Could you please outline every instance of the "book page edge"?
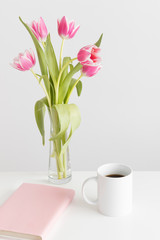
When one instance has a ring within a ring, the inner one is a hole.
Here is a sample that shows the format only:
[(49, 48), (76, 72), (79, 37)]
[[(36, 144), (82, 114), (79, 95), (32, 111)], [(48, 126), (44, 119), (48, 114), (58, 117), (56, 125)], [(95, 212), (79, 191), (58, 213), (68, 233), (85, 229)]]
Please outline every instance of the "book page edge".
[(2, 236), (3, 237), (6, 237), (6, 240), (7, 240), (7, 237), (12, 237), (13, 239), (14, 240), (15, 238), (29, 240), (42, 240), (42, 237), (41, 236), (37, 236), (35, 235), (22, 233), (10, 231), (0, 230), (0, 240)]

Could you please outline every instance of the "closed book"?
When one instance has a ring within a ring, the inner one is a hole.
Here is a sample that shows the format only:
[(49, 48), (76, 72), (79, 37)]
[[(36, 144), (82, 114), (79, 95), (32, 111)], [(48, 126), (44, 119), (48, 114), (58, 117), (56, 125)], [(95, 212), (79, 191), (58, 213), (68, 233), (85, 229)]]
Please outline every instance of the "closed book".
[(14, 237), (22, 239), (43, 240), (47, 238), (47, 233), (53, 228), (56, 220), (63, 212), (73, 199), (74, 195), (74, 190), (40, 184), (27, 183), (23, 183), (5, 202), (0, 208), (0, 236), (5, 236)]

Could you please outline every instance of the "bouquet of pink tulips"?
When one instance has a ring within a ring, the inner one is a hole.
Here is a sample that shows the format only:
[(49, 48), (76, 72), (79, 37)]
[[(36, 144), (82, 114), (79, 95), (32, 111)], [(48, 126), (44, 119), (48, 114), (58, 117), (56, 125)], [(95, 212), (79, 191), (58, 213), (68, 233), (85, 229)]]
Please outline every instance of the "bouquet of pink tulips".
[[(68, 22), (65, 16), (62, 19), (57, 21), (58, 29), (58, 33), (62, 40), (61, 49), (60, 47), (59, 65), (51, 41), (50, 35), (44, 22), (42, 16), (38, 21), (34, 21), (30, 24), (24, 23), (20, 17), (20, 20), (28, 31), (34, 43), (37, 53), (41, 74), (38, 74), (34, 72), (33, 68), (36, 62), (36, 59), (33, 50), (27, 50), (23, 53), (20, 53), (13, 61), (12, 66), (21, 71), (25, 71), (30, 70), (42, 88), (45, 94), (45, 97), (35, 103), (35, 116), (37, 124), (43, 140), (43, 145), (45, 142), (44, 117), (46, 108), (48, 109), (51, 121), (52, 128), (50, 141), (53, 142), (54, 148), (53, 147), (52, 158), (54, 155), (57, 166), (57, 179), (66, 178), (66, 158), (65, 153), (69, 142), (73, 133), (78, 127), (81, 121), (79, 109), (75, 104), (69, 104), (70, 97), (74, 89), (76, 88), (78, 96), (80, 96), (82, 89), (82, 85), (81, 78), (84, 76), (90, 77), (96, 74), (101, 68), (101, 59), (99, 56), (101, 40), (102, 40), (102, 34), (98, 41), (94, 44), (86, 46), (80, 49), (75, 58), (67, 57), (63, 57), (63, 52), (64, 40), (73, 38), (77, 32), (80, 26), (75, 27), (75, 21)], [(74, 75), (78, 72), (80, 72), (79, 78), (75, 79)], [(73, 65), (74, 61), (78, 61), (77, 65)], [(69, 131), (68, 135), (65, 134)]]

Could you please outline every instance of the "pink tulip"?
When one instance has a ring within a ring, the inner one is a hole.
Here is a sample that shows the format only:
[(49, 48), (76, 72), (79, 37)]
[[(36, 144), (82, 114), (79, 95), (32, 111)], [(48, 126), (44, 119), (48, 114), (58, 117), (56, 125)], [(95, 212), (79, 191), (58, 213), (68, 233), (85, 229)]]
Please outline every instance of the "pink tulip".
[(60, 20), (57, 20), (58, 28), (58, 33), (61, 38), (65, 39), (69, 39), (74, 37), (80, 26), (78, 25), (75, 29), (75, 23), (76, 22), (72, 21), (69, 23), (68, 24), (67, 20), (65, 16)]
[(19, 71), (24, 71), (29, 70), (35, 65), (36, 61), (34, 53), (31, 48), (29, 52), (29, 50), (26, 50), (24, 54), (21, 53), (17, 56), (19, 57), (14, 58), (13, 63), (10, 65), (16, 69), (21, 70)]
[(99, 65), (83, 65), (81, 70), (82, 74), (88, 77), (91, 77), (98, 73), (98, 72), (101, 68), (102, 67), (99, 63)]
[(34, 34), (38, 40), (43, 41), (45, 41), (48, 34), (47, 28), (42, 17), (40, 17), (39, 21), (33, 21), (30, 26), (29, 26)]
[(77, 58), (78, 60), (82, 65), (87, 64), (99, 64), (101, 62), (101, 58), (99, 56), (100, 48), (96, 47), (98, 46), (93, 45), (89, 45), (87, 46), (86, 46), (80, 49), (80, 51), (78, 53)]

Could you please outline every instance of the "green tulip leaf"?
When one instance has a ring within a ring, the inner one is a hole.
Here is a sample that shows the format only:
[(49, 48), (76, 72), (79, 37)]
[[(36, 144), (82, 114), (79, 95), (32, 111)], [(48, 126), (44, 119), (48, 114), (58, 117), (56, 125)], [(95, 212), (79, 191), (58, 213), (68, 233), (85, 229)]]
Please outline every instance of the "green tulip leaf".
[(51, 94), (50, 91), (50, 82), (48, 76), (49, 75), (43, 75), (40, 77), (42, 77), (46, 90), (49, 95)]
[(57, 81), (59, 70), (58, 72), (58, 67), (57, 60), (55, 54), (50, 38), (50, 34), (48, 34), (46, 42), (45, 50), (45, 54), (47, 63), (51, 77), (54, 84), (55, 85), (56, 83), (56, 79)]
[(73, 64), (69, 64), (70, 70), (70, 71), (73, 70)]
[(48, 102), (47, 97), (45, 97), (40, 100), (38, 101), (41, 101), (45, 104), (48, 109), (49, 107), (49, 106)]
[[(65, 133), (67, 130), (69, 126), (70, 120), (70, 118), (67, 105), (63, 104), (56, 104), (58, 105), (54, 105), (54, 109), (53, 114), (55, 114), (54, 111), (56, 111), (58, 117), (59, 123), (59, 132), (54, 136), (53, 136), (52, 140), (54, 140), (60, 137), (65, 134)], [(54, 121), (53, 124), (54, 126)]]
[(82, 91), (82, 83), (83, 82), (79, 81), (76, 86), (77, 91), (77, 95), (80, 96)]
[(51, 104), (52, 106), (55, 102), (55, 89), (51, 76), (49, 76), (50, 88), (50, 94)]
[(61, 155), (65, 152), (68, 145), (74, 132), (79, 126), (81, 121), (81, 117), (79, 109), (75, 104), (62, 104), (68, 108), (68, 109), (70, 120), (70, 132), (68, 138), (65, 142), (65, 143), (62, 148), (61, 153)]
[[(68, 67), (70, 66), (67, 66), (64, 70), (61, 76), (61, 80), (59, 80), (63, 83), (64, 78), (65, 78), (68, 73)], [(72, 59), (69, 57), (64, 57), (62, 65), (62, 67), (70, 60)]]
[[(46, 82), (44, 81), (49, 82), (48, 76), (46, 75), (42, 75), (36, 74), (39, 78), (39, 84), (43, 78), (44, 82), (44, 83)], [(49, 89), (50, 88), (46, 89), (48, 93)]]
[(63, 84), (62, 82), (60, 83), (59, 96), (59, 102), (63, 102), (63, 101), (65, 98), (68, 91), (68, 89), (70, 85), (70, 83), (74, 74), (78, 72), (82, 67), (82, 66), (79, 62), (67, 75), (63, 81)]
[(42, 99), (36, 102), (35, 107), (35, 116), (36, 122), (42, 137), (42, 142), (44, 146), (45, 143), (45, 136), (44, 123), (45, 109), (46, 111), (45, 106), (48, 103), (45, 103), (45, 99), (46, 98)]
[[(66, 100), (70, 94), (70, 93), (72, 89), (72, 88), (77, 80), (73, 78), (72, 79), (69, 86), (68, 91), (64, 100), (64, 104), (66, 101)], [(80, 80), (76, 86), (77, 94), (79, 97), (81, 95), (82, 87), (82, 83)]]
[[(53, 124), (54, 128), (59, 129), (59, 131), (53, 132), (57, 133), (53, 135), (50, 140), (55, 142), (57, 146), (59, 146), (57, 154), (60, 156), (63, 154), (66, 149), (74, 131), (79, 127), (81, 120), (80, 112), (78, 108), (75, 104), (56, 104), (58, 105), (54, 105), (52, 111), (53, 115)], [(68, 138), (66, 140), (64, 137), (66, 134), (67, 130), (70, 130)], [(64, 144), (60, 149), (60, 143), (63, 138), (63, 144)], [(55, 121), (55, 117), (54, 116), (56, 116), (57, 121)], [(55, 126), (56, 124), (57, 126), (57, 127)]]
[(100, 37), (96, 43), (93, 45), (96, 45), (98, 48), (101, 44), (102, 39), (103, 35), (103, 32)]
[(57, 109), (54, 107), (59, 105), (53, 105), (51, 110), (50, 108), (49, 111), (50, 118), (52, 129), (51, 134), (51, 138), (49, 140), (54, 142), (55, 149), (53, 150), (55, 151), (57, 156), (59, 156), (61, 151), (61, 138), (60, 140), (57, 136), (57, 139), (56, 137), (60, 131), (61, 124), (60, 119), (59, 121), (61, 114), (60, 115), (59, 117), (58, 113), (59, 114), (59, 112), (62, 113), (60, 112), (62, 111), (57, 112)]

